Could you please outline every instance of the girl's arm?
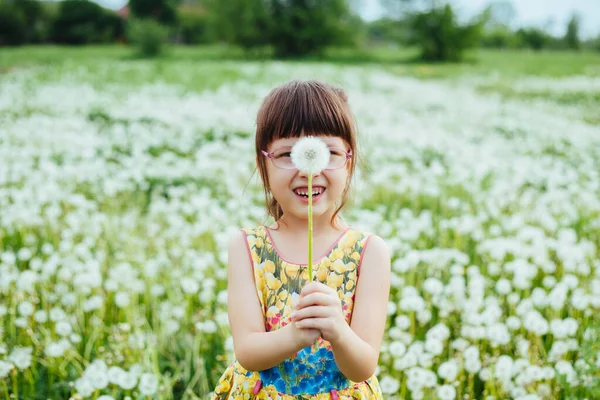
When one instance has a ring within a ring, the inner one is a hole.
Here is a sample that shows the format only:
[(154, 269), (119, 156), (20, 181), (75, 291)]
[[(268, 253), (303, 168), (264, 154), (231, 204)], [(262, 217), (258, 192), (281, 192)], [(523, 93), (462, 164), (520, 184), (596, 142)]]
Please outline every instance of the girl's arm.
[(321, 330), (323, 338), (331, 343), (337, 366), (348, 379), (355, 382), (362, 382), (374, 374), (378, 361), (387, 315), (390, 281), (390, 256), (386, 243), (379, 237), (374, 235), (369, 240), (368, 245), (364, 250), (360, 273), (355, 294), (355, 301), (350, 326), (346, 323), (341, 308), (341, 303), (336, 291), (318, 282), (313, 282), (305, 286), (301, 294), (297, 310), (291, 315), (295, 325), (302, 328), (315, 328)]
[(310, 345), (321, 335), (317, 329), (299, 329), (293, 324), (289, 324), (282, 328), (271, 332), (266, 332), (264, 320), (254, 281), (253, 266), (252, 261), (249, 257), (249, 252), (244, 234), (240, 235), (235, 234), (231, 241), (228, 254), (228, 315), (233, 338), (235, 355), (237, 360), (247, 371), (261, 371), (277, 365), (303, 348)]

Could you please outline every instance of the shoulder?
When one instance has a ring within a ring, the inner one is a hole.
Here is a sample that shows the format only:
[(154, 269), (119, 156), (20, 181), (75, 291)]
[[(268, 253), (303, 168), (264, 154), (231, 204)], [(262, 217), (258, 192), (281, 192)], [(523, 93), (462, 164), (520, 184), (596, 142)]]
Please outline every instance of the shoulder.
[(266, 235), (265, 227), (261, 225), (262, 226), (250, 227), (239, 227), (232, 230), (231, 238), (231, 242), (239, 242), (246, 238), (251, 237), (262, 237)]
[(266, 234), (266, 228), (263, 224), (255, 227), (247, 227), (239, 228), (246, 237), (250, 236), (259, 237), (264, 237)]
[(361, 268), (375, 269), (381, 272), (384, 271), (390, 270), (390, 251), (388, 246), (384, 240), (379, 236), (373, 233), (364, 234), (363, 253), (361, 259)]
[(379, 236), (375, 234), (371, 233), (365, 233), (365, 247), (369, 251), (376, 251), (385, 252), (389, 255), (389, 248), (386, 242)]
[(242, 228), (234, 229), (229, 242), (229, 251), (230, 257), (234, 254), (247, 254), (251, 260), (255, 260), (257, 257), (254, 253), (264, 246), (264, 241), (266, 233), (264, 226), (260, 226), (252, 228)]
[(235, 250), (239, 250), (241, 248), (246, 246), (246, 239), (249, 233), (247, 229), (243, 228), (239, 228), (233, 230), (230, 236), (229, 247), (229, 251)]
[(371, 248), (370, 252), (371, 251), (386, 251), (389, 255), (389, 249), (387, 245), (383, 239), (379, 236), (371, 232), (362, 230), (351, 226), (348, 230), (348, 236), (352, 238), (356, 243), (356, 245), (360, 246), (364, 252), (367, 248)]

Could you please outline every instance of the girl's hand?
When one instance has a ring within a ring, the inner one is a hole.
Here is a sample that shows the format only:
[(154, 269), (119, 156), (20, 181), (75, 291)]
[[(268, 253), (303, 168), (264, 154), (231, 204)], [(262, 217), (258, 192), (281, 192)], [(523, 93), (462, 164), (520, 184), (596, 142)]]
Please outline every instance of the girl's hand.
[(336, 291), (329, 287), (319, 282), (310, 282), (302, 289), (296, 309), (292, 312), (291, 317), (292, 323), (299, 328), (309, 328), (316, 329), (320, 332), (323, 339), (330, 342), (334, 342), (340, 338), (343, 331), (348, 325), (345, 320), (343, 313), (341, 302)]
[(296, 344), (299, 349), (302, 349), (315, 343), (321, 335), (321, 333), (318, 329), (306, 328), (302, 328), (297, 326), (295, 322), (292, 321), (288, 326), (289, 326), (292, 337), (292, 341)]

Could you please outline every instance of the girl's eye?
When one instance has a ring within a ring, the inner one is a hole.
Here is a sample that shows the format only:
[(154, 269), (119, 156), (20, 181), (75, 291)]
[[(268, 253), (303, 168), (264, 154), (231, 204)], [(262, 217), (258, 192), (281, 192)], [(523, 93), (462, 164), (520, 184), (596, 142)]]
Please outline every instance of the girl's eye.
[(278, 158), (289, 157), (291, 156), (291, 152), (287, 151), (286, 151), (284, 152), (283, 152), (275, 154), (275, 157)]

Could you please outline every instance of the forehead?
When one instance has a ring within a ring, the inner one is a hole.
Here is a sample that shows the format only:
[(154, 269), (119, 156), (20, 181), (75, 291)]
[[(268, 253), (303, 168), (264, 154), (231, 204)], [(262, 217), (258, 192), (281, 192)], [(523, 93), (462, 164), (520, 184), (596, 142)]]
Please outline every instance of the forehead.
[[(328, 147), (334, 147), (338, 148), (347, 149), (347, 144), (343, 138), (335, 136), (316, 136), (325, 142)], [(274, 149), (278, 149), (284, 147), (294, 147), (292, 146), (302, 138), (284, 138), (282, 139), (277, 139), (270, 143), (269, 147), (269, 151)]]

